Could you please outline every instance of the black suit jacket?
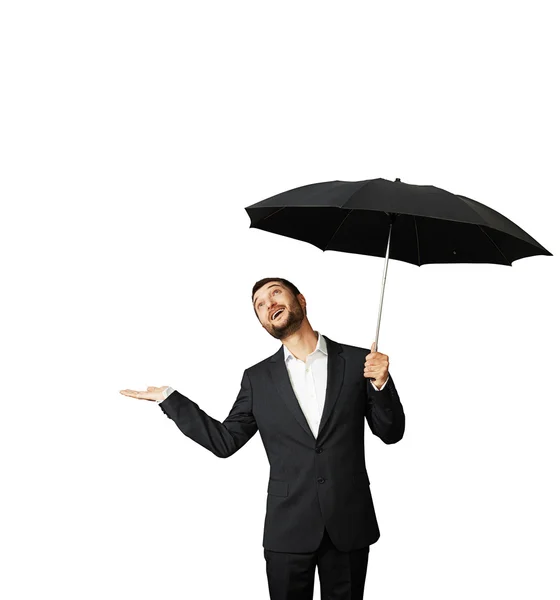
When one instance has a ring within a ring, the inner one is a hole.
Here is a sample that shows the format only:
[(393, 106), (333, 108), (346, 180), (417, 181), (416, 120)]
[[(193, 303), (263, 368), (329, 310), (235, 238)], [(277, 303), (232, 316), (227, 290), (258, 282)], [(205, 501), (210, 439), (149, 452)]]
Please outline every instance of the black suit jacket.
[(239, 394), (227, 418), (221, 422), (209, 416), (194, 402), (177, 391), (173, 392), (159, 405), (165, 414), (174, 421), (182, 433), (220, 457), (229, 457), (243, 446), (259, 430), (270, 465), (263, 545), (266, 549), (284, 552), (309, 552), (318, 549), (325, 526), (335, 546), (344, 552), (374, 544), (380, 535), (370, 490), (364, 455), (364, 419), (374, 434), (387, 444), (397, 443), (403, 436), (405, 425), (404, 412), (391, 375), (382, 391), (375, 391), (363, 374), (365, 359), (370, 350), (338, 343), (325, 336), (328, 351), (326, 399), (317, 438), (312, 434), (292, 387), (284, 358), (283, 346), (272, 356), (246, 369), (243, 374)]

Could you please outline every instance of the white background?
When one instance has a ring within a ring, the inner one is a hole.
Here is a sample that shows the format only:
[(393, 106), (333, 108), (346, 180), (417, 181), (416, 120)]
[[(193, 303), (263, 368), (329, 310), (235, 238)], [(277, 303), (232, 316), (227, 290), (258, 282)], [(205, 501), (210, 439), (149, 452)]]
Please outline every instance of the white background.
[(484, 264), (414, 266), (394, 260), (389, 264), (378, 350), (387, 354), (408, 422), (400, 443), (387, 447), (366, 428), (366, 459), (382, 538), (371, 547), (365, 597), (381, 599), (559, 598), (558, 387), (558, 144), (557, 27), (552, 2), (406, 2), (366, 3), (286, 2), (17, 2), (4, 1), (0, 10), (2, 331), (2, 481), (0, 594), (5, 598), (112, 599), (268, 598), (262, 543), (268, 464), (259, 434), (225, 462), (185, 437), (155, 404), (119, 395), (119, 389), (171, 384), (220, 421), (226, 418), (239, 390), (243, 370), (275, 352), (281, 345), (258, 325), (250, 300), (252, 285), (263, 276), (285, 277), (297, 285), (306, 298), (311, 326), (338, 342), (370, 348), (375, 335), (383, 259), (320, 250), (305, 243), (250, 228), (245, 207), (284, 190), (320, 181), (400, 177), (404, 183), (430, 184), (476, 199), (510, 218), (556, 256), (523, 258), (511, 267)]

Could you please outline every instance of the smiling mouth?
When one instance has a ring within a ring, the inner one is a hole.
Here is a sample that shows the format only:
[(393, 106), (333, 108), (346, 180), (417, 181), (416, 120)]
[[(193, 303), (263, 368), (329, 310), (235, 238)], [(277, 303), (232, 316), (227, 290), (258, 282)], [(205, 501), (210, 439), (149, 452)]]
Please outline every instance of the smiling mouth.
[(271, 321), (277, 320), (279, 318), (286, 312), (286, 309), (282, 308), (284, 309), (280, 309), (273, 314), (271, 318)]

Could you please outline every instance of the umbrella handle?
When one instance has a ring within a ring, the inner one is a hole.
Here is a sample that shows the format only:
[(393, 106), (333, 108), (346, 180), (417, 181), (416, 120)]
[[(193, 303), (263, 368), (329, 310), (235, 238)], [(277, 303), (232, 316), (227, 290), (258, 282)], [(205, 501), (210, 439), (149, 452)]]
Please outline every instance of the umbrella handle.
[(378, 341), (379, 335), (380, 326), (382, 309), (384, 293), (387, 271), (389, 255), (390, 247), (391, 234), (392, 228), (395, 218), (391, 214), (391, 222), (389, 226), (389, 230), (387, 246), (382, 280), (381, 294), (380, 299), (378, 315), (376, 335), (375, 337), (376, 347), (376, 351), (379, 351)]

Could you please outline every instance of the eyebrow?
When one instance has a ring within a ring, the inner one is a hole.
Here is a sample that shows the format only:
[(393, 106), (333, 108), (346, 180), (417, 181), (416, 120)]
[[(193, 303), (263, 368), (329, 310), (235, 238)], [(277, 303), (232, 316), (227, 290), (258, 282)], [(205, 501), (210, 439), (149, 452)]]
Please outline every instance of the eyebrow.
[[(283, 287), (279, 284), (271, 284), (271, 285), (266, 288), (266, 289), (270, 289), (270, 288), (275, 286), (279, 287)], [(259, 298), (257, 297), (254, 302), (253, 304), (255, 305), (255, 304)]]

